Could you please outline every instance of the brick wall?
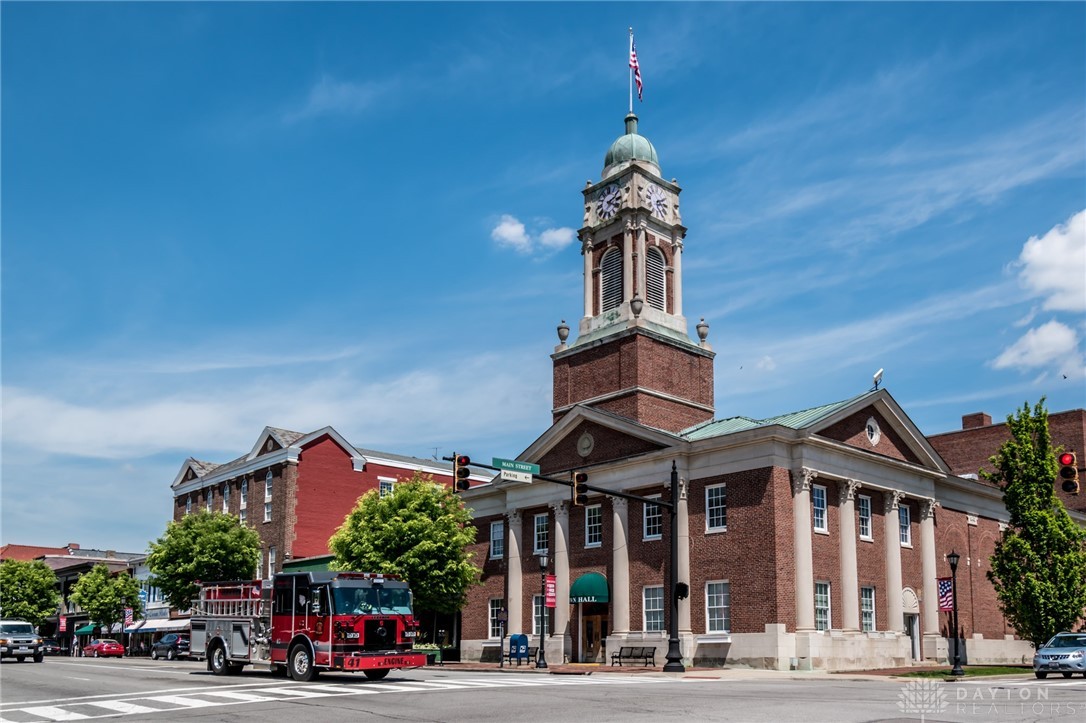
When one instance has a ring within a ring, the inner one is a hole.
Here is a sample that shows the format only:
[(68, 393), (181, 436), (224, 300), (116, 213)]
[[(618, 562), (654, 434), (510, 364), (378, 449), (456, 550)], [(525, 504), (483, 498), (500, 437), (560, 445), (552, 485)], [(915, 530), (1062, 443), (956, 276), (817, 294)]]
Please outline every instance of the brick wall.
[[(919, 464), (918, 458), (881, 414), (870, 407), (819, 432), (820, 436), (840, 441), (846, 444), (893, 458)], [(878, 445), (872, 446), (867, 435), (866, 428), (867, 419), (875, 417), (881, 432)]]
[[(539, 461), (542, 473), (548, 474), (599, 464), (607, 461), (621, 459), (659, 449), (662, 445), (633, 437), (629, 435), (595, 423), (586, 421), (580, 424), (542, 457)], [(577, 452), (577, 444), (583, 433), (588, 433), (593, 437), (594, 443), (591, 453), (583, 457)]]

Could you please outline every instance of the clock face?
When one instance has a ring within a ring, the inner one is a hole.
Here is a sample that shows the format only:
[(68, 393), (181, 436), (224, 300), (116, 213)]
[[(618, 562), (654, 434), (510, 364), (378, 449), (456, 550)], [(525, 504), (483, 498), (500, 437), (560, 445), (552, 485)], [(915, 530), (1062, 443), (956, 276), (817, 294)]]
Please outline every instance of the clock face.
[(658, 217), (662, 218), (665, 217), (668, 211), (668, 201), (667, 196), (664, 191), (655, 185), (650, 185), (647, 190), (646, 195), (651, 212)]
[(597, 199), (596, 209), (597, 215), (600, 219), (605, 220), (609, 219), (617, 213), (620, 201), (620, 192), (617, 185), (611, 184), (601, 190)]

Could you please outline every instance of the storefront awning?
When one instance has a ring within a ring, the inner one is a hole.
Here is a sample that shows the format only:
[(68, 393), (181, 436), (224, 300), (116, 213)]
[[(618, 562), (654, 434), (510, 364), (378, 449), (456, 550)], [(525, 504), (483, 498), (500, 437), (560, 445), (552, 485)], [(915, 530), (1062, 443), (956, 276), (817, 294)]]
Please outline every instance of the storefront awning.
[(574, 582), (570, 590), (570, 603), (605, 603), (609, 602), (607, 579), (599, 573), (591, 572), (582, 575)]
[(144, 620), (140, 620), (129, 626), (124, 628), (124, 633), (132, 633), (138, 630), (142, 626), (145, 621)]
[(189, 627), (190, 621), (187, 617), (182, 619), (174, 619), (146, 620), (144, 626), (138, 631), (141, 633), (148, 633), (185, 630)]
[(88, 635), (93, 634), (97, 631), (97, 626), (92, 623), (81, 626), (73, 632), (76, 635)]

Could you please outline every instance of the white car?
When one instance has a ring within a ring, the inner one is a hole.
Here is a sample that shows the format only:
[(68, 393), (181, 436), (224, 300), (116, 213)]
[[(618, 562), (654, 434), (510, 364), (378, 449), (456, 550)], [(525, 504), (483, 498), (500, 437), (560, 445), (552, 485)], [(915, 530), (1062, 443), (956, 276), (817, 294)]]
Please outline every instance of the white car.
[(1086, 633), (1076, 633), (1060, 632), (1051, 639), (1035, 653), (1033, 661), (1033, 668), (1036, 678), (1045, 679), (1049, 673), (1061, 673), (1064, 677), (1069, 678), (1076, 672), (1086, 677)]

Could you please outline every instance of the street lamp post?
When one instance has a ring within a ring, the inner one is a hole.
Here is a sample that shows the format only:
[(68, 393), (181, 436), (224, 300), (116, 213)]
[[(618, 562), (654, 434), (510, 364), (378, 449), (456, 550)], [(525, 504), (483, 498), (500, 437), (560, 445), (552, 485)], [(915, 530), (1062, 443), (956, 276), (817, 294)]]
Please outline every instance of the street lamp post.
[(663, 668), (664, 672), (684, 672), (685, 668), (682, 663), (682, 657), (678, 632), (678, 617), (679, 599), (677, 587), (678, 575), (678, 556), (677, 509), (679, 494), (679, 481), (676, 463), (673, 461), (670, 479), (671, 489), (671, 504), (669, 510), (670, 540), (668, 586), (668, 592), (670, 599), (670, 616), (668, 630), (669, 638), (665, 664)]
[(953, 667), (950, 673), (951, 676), (964, 676), (964, 672), (961, 666), (960, 653), (959, 627), (958, 614), (958, 601), (956, 589), (956, 570), (961, 556), (953, 550), (947, 557), (948, 562), (950, 566), (952, 575), (952, 609), (954, 648), (954, 656)]
[(545, 658), (545, 645), (547, 624), (546, 605), (546, 584), (548, 561), (548, 557), (545, 553), (539, 556), (539, 563), (541, 574), (540, 638), (536, 666), (537, 669), (545, 669), (549, 667)]

